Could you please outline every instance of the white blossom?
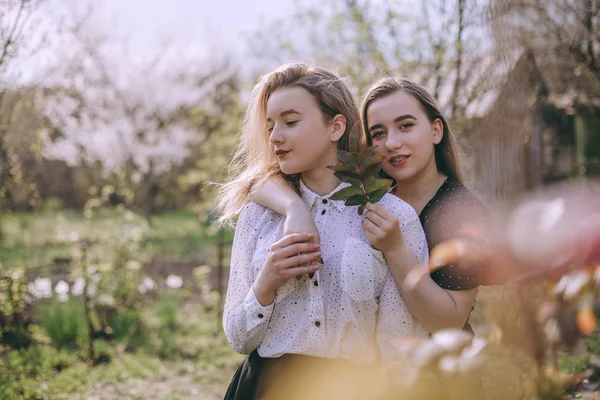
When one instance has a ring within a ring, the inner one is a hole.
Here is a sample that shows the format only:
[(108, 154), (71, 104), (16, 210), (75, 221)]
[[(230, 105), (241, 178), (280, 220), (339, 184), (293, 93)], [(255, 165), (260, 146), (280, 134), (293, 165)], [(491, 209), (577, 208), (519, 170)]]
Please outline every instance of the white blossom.
[(167, 277), (167, 278), (165, 282), (168, 287), (170, 288), (177, 289), (182, 287), (183, 283), (183, 281), (181, 277), (177, 275), (172, 274)]
[(102, 305), (113, 306), (115, 305), (115, 301), (113, 297), (111, 295), (104, 293), (103, 293), (98, 296), (98, 304)]
[(76, 278), (74, 282), (71, 289), (71, 293), (75, 296), (79, 296), (83, 294), (83, 292), (85, 284), (85, 280), (82, 278)]
[(138, 286), (138, 290), (140, 294), (144, 294), (155, 289), (156, 283), (155, 285), (155, 281), (148, 277), (144, 277), (142, 283)]
[(68, 293), (58, 293), (57, 296), (58, 301), (63, 302), (64, 302), (68, 301), (69, 297)]
[(52, 284), (50, 278), (42, 278), (38, 277), (32, 282), (28, 283), (28, 292), (35, 298), (52, 298)]
[(77, 242), (79, 239), (79, 234), (76, 232), (74, 231), (69, 234), (69, 240), (72, 242)]
[(66, 281), (62, 280), (58, 282), (55, 287), (54, 290), (57, 294), (65, 294), (69, 292), (69, 285)]

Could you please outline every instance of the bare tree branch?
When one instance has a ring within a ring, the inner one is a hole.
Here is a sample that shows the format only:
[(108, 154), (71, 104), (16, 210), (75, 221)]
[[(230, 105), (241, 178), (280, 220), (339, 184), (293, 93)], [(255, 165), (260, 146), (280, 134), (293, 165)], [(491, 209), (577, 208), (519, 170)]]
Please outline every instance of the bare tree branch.
[(8, 35), (5, 40), (5, 41), (2, 45), (2, 51), (0, 55), (0, 66), (4, 64), (7, 55), (11, 45), (15, 39), (15, 34), (25, 7), (28, 1), (26, 0), (21, 0), (20, 3), (19, 9), (17, 10), (17, 14)]

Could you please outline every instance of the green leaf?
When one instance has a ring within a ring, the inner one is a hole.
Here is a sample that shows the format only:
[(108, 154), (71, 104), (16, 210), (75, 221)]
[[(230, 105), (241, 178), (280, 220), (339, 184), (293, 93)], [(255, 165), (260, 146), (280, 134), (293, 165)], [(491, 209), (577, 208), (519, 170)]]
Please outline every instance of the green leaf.
[(364, 198), (364, 192), (362, 188), (354, 186), (350, 186), (350, 187), (345, 188), (338, 191), (332, 194), (329, 198), (332, 200), (346, 200), (354, 196), (359, 195), (363, 196)]
[(364, 211), (365, 207), (363, 205), (359, 205), (358, 210), (358, 214), (361, 215), (365, 212)]
[(371, 166), (379, 162), (383, 162), (383, 156), (379, 154), (375, 154), (367, 161), (361, 164), (361, 170), (363, 171), (370, 167)]
[(339, 171), (334, 173), (334, 175), (344, 182), (345, 182), (349, 183), (360, 188), (362, 184), (362, 182), (360, 179), (360, 175), (357, 174), (353, 172), (343, 171)]
[(375, 203), (379, 201), (387, 192), (387, 191), (382, 189), (378, 189), (374, 191), (369, 193), (369, 200), (371, 203)]
[(355, 195), (351, 197), (345, 201), (345, 205), (348, 206), (365, 205), (368, 200), (368, 199), (365, 195), (361, 194), (359, 195)]
[(371, 182), (367, 184), (365, 188), (367, 192), (370, 195), (373, 191), (381, 189), (385, 190), (387, 192), (391, 186), (393, 182), (391, 179), (376, 179)]
[(382, 165), (382, 162), (378, 162), (376, 163), (371, 165), (362, 172), (361, 177), (362, 180), (365, 181), (369, 180), (370, 177), (376, 176)]
[[(376, 150), (376, 146), (370, 146), (361, 152), (358, 156), (358, 162), (361, 169), (362, 171), (366, 168), (374, 162), (375, 162), (373, 158), (374, 155)], [(378, 162), (380, 157), (380, 155), (376, 158)]]
[(337, 164), (333, 165), (327, 166), (327, 168), (337, 172), (341, 171), (352, 172), (354, 171), (354, 169), (344, 164)]
[(345, 165), (350, 168), (354, 169), (358, 167), (358, 164), (357, 159), (355, 155), (349, 152), (341, 150), (337, 150), (339, 151), (336, 151), (337, 158)]

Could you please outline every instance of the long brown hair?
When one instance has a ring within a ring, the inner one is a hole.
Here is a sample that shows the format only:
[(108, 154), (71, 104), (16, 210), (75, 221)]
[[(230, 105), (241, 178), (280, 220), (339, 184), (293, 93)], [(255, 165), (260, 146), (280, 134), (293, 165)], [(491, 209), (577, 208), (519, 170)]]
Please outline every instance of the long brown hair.
[(411, 95), (420, 102), (426, 113), (431, 123), (438, 119), (443, 123), (443, 135), (440, 143), (436, 144), (434, 149), (435, 155), (436, 165), (439, 171), (464, 185), (462, 169), (461, 167), (463, 156), (462, 152), (446, 120), (442, 114), (439, 105), (433, 96), (423, 87), (411, 81), (401, 78), (385, 77), (376, 82), (366, 89), (361, 108), (363, 125), (367, 140), (368, 145), (372, 146), (372, 139), (368, 132), (367, 110), (370, 104), (376, 100), (394, 93), (398, 91), (403, 91)]
[[(252, 91), (248, 107), (246, 112), (239, 144), (230, 165), (230, 180), (221, 186), (217, 207), (220, 212), (220, 222), (225, 223), (231, 222), (233, 218), (249, 200), (250, 192), (253, 185), (258, 184), (276, 175), (283, 175), (280, 169), (276, 158), (270, 148), (266, 111), (268, 101), (272, 93), (283, 87), (301, 87), (308, 91), (316, 100), (325, 120), (329, 123), (337, 114), (346, 118), (346, 130), (338, 142), (338, 149), (348, 150), (350, 133), (357, 129), (361, 130), (360, 115), (357, 104), (349, 87), (344, 80), (329, 71), (299, 62), (280, 66), (278, 69), (262, 77)], [(297, 188), (297, 177), (283, 176)]]

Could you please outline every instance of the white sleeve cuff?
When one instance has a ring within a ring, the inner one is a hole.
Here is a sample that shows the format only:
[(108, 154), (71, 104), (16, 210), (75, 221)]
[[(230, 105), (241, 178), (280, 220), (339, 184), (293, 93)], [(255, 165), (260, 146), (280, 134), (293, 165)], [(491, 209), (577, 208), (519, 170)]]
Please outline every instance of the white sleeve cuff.
[(268, 323), (274, 308), (274, 302), (267, 306), (262, 306), (256, 296), (253, 287), (251, 287), (244, 300), (244, 308), (246, 312), (246, 331), (248, 332), (254, 329), (258, 326), (262, 324)]

